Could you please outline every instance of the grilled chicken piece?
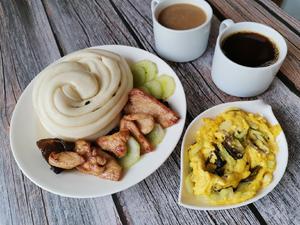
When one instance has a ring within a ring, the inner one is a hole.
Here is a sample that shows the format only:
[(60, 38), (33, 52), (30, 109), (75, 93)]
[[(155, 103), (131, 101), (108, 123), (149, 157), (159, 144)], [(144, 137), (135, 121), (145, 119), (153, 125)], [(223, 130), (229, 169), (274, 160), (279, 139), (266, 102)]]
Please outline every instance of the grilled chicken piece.
[(127, 130), (124, 130), (120, 131), (111, 135), (100, 137), (96, 140), (97, 144), (104, 150), (110, 151), (111, 152), (115, 154), (119, 158), (124, 156), (127, 152), (127, 146), (126, 144), (129, 138), (129, 131)]
[(103, 173), (98, 176), (101, 178), (116, 181), (120, 180), (122, 176), (122, 167), (118, 164), (117, 160), (108, 154), (103, 151), (99, 150), (98, 154), (102, 157), (106, 159), (105, 169)]
[(153, 147), (150, 143), (144, 136), (139, 129), (135, 124), (133, 121), (130, 121), (123, 118), (120, 123), (120, 130), (129, 130), (132, 134), (137, 140), (140, 144), (141, 145), (141, 149), (142, 153), (145, 153), (153, 151), (154, 148)]
[(151, 132), (153, 130), (155, 123), (154, 119), (151, 115), (142, 113), (135, 113), (137, 114), (133, 114), (125, 115), (123, 118), (130, 121), (135, 121), (139, 129), (143, 134), (147, 134)]
[(126, 105), (124, 110), (126, 114), (130, 114), (141, 113), (148, 114), (154, 117), (155, 120), (162, 125), (162, 127), (166, 128), (176, 124), (179, 119), (179, 117), (177, 113), (173, 111), (153, 97), (151, 96), (139, 89), (132, 89), (129, 94), (129, 99), (127, 105)]
[(87, 141), (80, 139), (76, 141), (75, 142), (75, 150), (78, 154), (82, 155), (86, 155), (91, 153), (91, 143)]
[(38, 147), (41, 151), (46, 161), (48, 161), (49, 156), (51, 152), (55, 152), (70, 151), (74, 151), (74, 142), (70, 142), (62, 140), (63, 139), (53, 138), (49, 138), (45, 139), (41, 139), (36, 142), (36, 143)]
[(41, 139), (36, 143), (38, 147), (41, 151), (44, 158), (51, 167), (51, 169), (53, 172), (58, 174), (59, 173), (63, 171), (64, 169), (51, 165), (48, 160), (50, 155), (53, 151), (54, 153), (67, 152), (71, 151), (70, 152), (74, 151), (74, 142), (70, 142), (62, 140), (63, 139), (53, 138), (49, 138), (45, 139)]
[(88, 142), (83, 140), (80, 140), (75, 142), (75, 149), (77, 153), (81, 154), (84, 159), (85, 159), (85, 163), (81, 164), (81, 165), (76, 167), (80, 172), (93, 175), (105, 179), (116, 181), (120, 180), (120, 179), (122, 175), (122, 168), (118, 163), (115, 158), (114, 158), (108, 154), (102, 151), (99, 147), (93, 146)]
[(89, 174), (96, 176), (100, 176), (104, 171), (105, 169), (104, 165), (106, 164), (106, 158), (101, 157), (98, 153), (96, 148), (92, 147), (90, 151), (91, 152), (87, 152), (83, 155), (85, 159), (85, 163), (84, 163), (76, 168), (81, 172)]
[(72, 169), (84, 163), (85, 161), (83, 157), (78, 154), (79, 153), (68, 151), (64, 151), (66, 152), (55, 153), (57, 152), (51, 152), (48, 159), (49, 164), (56, 167), (64, 169)]

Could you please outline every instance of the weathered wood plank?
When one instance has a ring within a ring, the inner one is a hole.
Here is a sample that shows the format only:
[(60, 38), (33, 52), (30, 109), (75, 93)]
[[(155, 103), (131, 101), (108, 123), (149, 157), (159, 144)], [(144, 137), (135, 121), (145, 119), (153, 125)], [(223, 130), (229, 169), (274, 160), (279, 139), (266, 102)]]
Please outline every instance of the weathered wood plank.
[(272, 1), (268, 0), (257, 0), (257, 2), (261, 4), (263, 6), (271, 13), (284, 23), (288, 25), (297, 32), (300, 33), (300, 25), (299, 20), (298, 20), (284, 11), (277, 5)]
[(68, 198), (57, 196), (47, 192), (43, 191), (44, 193), (45, 204), (48, 217), (50, 224), (57, 225), (55, 224), (68, 225), (73, 225), (75, 224), (82, 225), (101, 224), (122, 225), (121, 221), (111, 196), (101, 197), (103, 198), (84, 199), (80, 199)]
[[(0, 150), (0, 183), (1, 187), (0, 196), (1, 199), (0, 220), (2, 224), (48, 224), (43, 202), (41, 201), (42, 197), (41, 190), (30, 182), (21, 172), (18, 168), (11, 154), (9, 143), (9, 123), (11, 114), (17, 99), (20, 95), (22, 91), (40, 68), (45, 65), (46, 61), (51, 61), (55, 59), (55, 48), (53, 52), (48, 48), (51, 43), (49, 36), (40, 30), (34, 30), (39, 28), (34, 17), (39, 17), (40, 28), (46, 27), (47, 22), (46, 17), (38, 9), (42, 8), (40, 4), (21, 2), (14, 2), (8, 1), (0, 3), (0, 48), (1, 62), (0, 77), (1, 92), (0, 109), (1, 113), (0, 134), (1, 145)], [(49, 42), (49, 45), (43, 46), (43, 42)], [(37, 64), (36, 57), (41, 59)], [(37, 48), (32, 48), (33, 43)], [(26, 22), (22, 23), (21, 20), (26, 20)]]
[[(91, 45), (97, 45), (115, 43), (127, 44), (135, 46), (145, 47), (149, 50), (153, 52), (151, 40), (152, 32), (149, 19), (145, 21), (142, 16), (147, 12), (141, 5), (145, 2), (133, 2), (133, 4), (119, 1), (111, 6), (109, 1), (87, 2), (74, 1), (71, 3), (63, 3), (59, 1), (45, 1), (46, 10), (49, 14), (54, 15), (50, 20), (62, 48), (67, 52), (73, 51), (79, 47), (76, 43), (79, 37), (82, 41), (80, 47), (87, 47)], [(127, 222), (130, 224), (145, 224), (146, 222), (150, 224), (180, 224), (184, 223), (189, 224), (207, 224), (211, 223), (222, 224), (228, 224), (236, 222), (243, 224), (260, 224), (247, 207), (229, 211), (213, 212), (209, 213), (205, 212), (197, 212), (185, 209), (177, 205), (177, 199), (179, 184), (179, 148), (178, 146), (171, 158), (153, 175), (140, 184), (133, 187), (126, 191), (117, 194)], [(189, 99), (188, 103), (190, 108), (194, 108), (198, 113), (204, 109), (221, 102), (218, 96), (214, 96), (209, 94), (211, 90), (206, 84), (204, 79), (192, 81), (185, 78), (186, 72), (178, 63), (177, 68), (186, 90), (190, 90), (193, 95), (186, 94)], [(188, 64), (190, 73), (195, 73), (195, 78), (197, 78), (199, 73), (192, 65)], [(69, 26), (68, 30), (72, 35), (67, 36), (62, 32), (67, 22)], [(201, 104), (195, 102), (193, 96), (197, 96), (201, 99), (207, 99)], [(195, 85), (188, 82), (195, 82), (204, 88), (196, 90)], [(111, 27), (115, 30), (121, 30), (127, 34), (115, 32), (110, 32)], [(79, 20), (83, 25), (84, 29), (78, 29)], [(122, 21), (118, 16), (119, 15), (127, 21)], [(89, 17), (85, 17), (87, 9)], [(196, 104), (195, 108), (190, 104)], [(134, 4), (137, 9), (132, 8)], [(193, 116), (197, 115), (194, 111)], [(149, 10), (148, 4), (146, 9)]]
[[(275, 17), (261, 5), (254, 1), (250, 0), (237, 1), (227, 0), (223, 1), (213, 0), (208, 0), (224, 17), (232, 19), (236, 22), (243, 21), (250, 21), (259, 22), (268, 25), (272, 27), (281, 33), (285, 38), (287, 42), (288, 48), (288, 54), (286, 59), (282, 66), (281, 70), (285, 76), (292, 81), (298, 90), (300, 90), (300, 63), (299, 65), (300, 57), (300, 40), (299, 35), (292, 30)], [(297, 24), (294, 29), (298, 29), (300, 22), (292, 21)]]
[[(290, 148), (290, 159), (287, 170), (282, 182), (277, 186), (275, 190), (266, 197), (254, 204), (266, 221), (271, 224), (284, 224), (299, 223), (299, 215), (297, 212), (300, 202), (300, 196), (298, 196), (300, 179), (295, 179), (300, 170), (298, 162), (300, 160), (297, 148), (299, 141), (296, 137), (300, 131), (299, 121), (300, 103), (300, 99), (295, 95), (279, 80), (275, 79), (270, 89), (259, 97), (271, 104), (288, 137)], [(190, 63), (179, 64), (173, 62), (172, 66), (180, 77), (184, 85), (188, 100), (188, 112), (193, 117), (210, 106), (222, 102), (235, 100), (239, 99), (227, 95), (218, 90), (212, 82), (210, 75), (210, 69), (213, 52), (212, 50), (216, 39), (218, 21), (214, 20), (215, 25), (213, 27), (210, 43), (210, 47), (202, 57)], [(149, 6), (139, 1), (135, 1), (131, 0), (130, 2), (126, 1), (114, 1), (117, 7), (125, 18), (130, 26), (136, 28), (136, 34), (147, 50), (154, 51)], [(179, 162), (180, 158), (178, 149), (171, 155), (175, 162)], [(128, 201), (131, 199), (130, 194), (126, 199), (126, 192), (121, 192), (120, 196)], [(154, 175), (145, 180), (147, 183)], [(234, 209), (232, 213), (238, 213)], [(138, 9), (134, 13), (134, 8)], [(155, 182), (148, 182), (151, 184)]]
[[(1, 121), (0, 126), (1, 147), (0, 164), (0, 196), (5, 202), (0, 207), (0, 221), (6, 224), (96, 224), (117, 224), (121, 223), (115, 207), (110, 197), (87, 200), (65, 199), (40, 190), (25, 178), (16, 167), (9, 150), (8, 136), (9, 118), (16, 100), (12, 96), (18, 97), (31, 78), (44, 66), (59, 56), (58, 50), (39, 2), (30, 3), (30, 9), (23, 8), (28, 2), (19, 1), (5, 5), (5, 12), (12, 15), (23, 14), (19, 17), (10, 17), (4, 13), (4, 7), (0, 4), (0, 23), (10, 18), (6, 25), (15, 19), (17, 23), (3, 30), (22, 34), (11, 40), (10, 35), (0, 32), (0, 50), (2, 62), (0, 60), (0, 82), (2, 86), (0, 98)], [(150, 51), (154, 52), (149, 5), (138, 1), (114, 2), (114, 10), (108, 1), (89, 2), (45, 1), (46, 8), (57, 39), (61, 44), (62, 53), (66, 53), (84, 47), (101, 44), (125, 44), (143, 47)], [(181, 208), (176, 204), (179, 184), (179, 147), (159, 170), (143, 182), (114, 196), (125, 217), (124, 223), (132, 224), (239, 224), (260, 224), (247, 207), (233, 210), (214, 212), (197, 212)], [(297, 163), (300, 159), (297, 150), (300, 140), (297, 140), (300, 125), (298, 119), (300, 110), (299, 98), (291, 93), (277, 78), (270, 90), (260, 97), (271, 103), (287, 134), (290, 147), (290, 160), (287, 172), (279, 186), (265, 198), (255, 204), (266, 221), (271, 224), (300, 224), (298, 209), (300, 203), (298, 192), (300, 188), (298, 175), (300, 170)], [(192, 63), (180, 64), (171, 64), (179, 75), (187, 92), (189, 112), (187, 123), (197, 114), (215, 104), (236, 99), (220, 92), (212, 83), (210, 77), (210, 67), (212, 51), (210, 50), (200, 59)], [(216, 35), (215, 31), (210, 43), (213, 48)], [(121, 21), (115, 9), (126, 21)], [(26, 51), (21, 51), (19, 46), (26, 46)], [(214, 20), (214, 29), (219, 21)], [(28, 25), (27, 16), (32, 23)], [(23, 28), (18, 29), (18, 22)], [(37, 42), (38, 48), (33, 47)], [(12, 42), (12, 49), (8, 49)], [(2, 107), (5, 103), (6, 109)]]
[(99, 223), (106, 224), (121, 224), (118, 214), (111, 196), (105, 198), (86, 200), (62, 198), (44, 191), (39, 188), (27, 179), (18, 168), (11, 153), (9, 143), (9, 122), (14, 106), (22, 91), (35, 75), (45, 66), (61, 56), (60, 55), (42, 4), (39, 0), (33, 1), (17, 0), (19, 1), (0, 1), (0, 116), (1, 120), (0, 125), (0, 195), (1, 202), (0, 207), (0, 224), (22, 224), (27, 225), (34, 224), (38, 225), (53, 224), (95, 224)]
[(44, 1), (45, 8), (58, 41), (64, 54), (80, 49), (101, 44), (120, 44), (137, 46), (137, 45), (132, 37), (128, 32), (126, 26), (123, 25), (118, 15), (112, 9), (111, 5), (106, 2), (102, 2), (90, 1), (86, 2), (78, 1), (67, 1), (45, 0)]

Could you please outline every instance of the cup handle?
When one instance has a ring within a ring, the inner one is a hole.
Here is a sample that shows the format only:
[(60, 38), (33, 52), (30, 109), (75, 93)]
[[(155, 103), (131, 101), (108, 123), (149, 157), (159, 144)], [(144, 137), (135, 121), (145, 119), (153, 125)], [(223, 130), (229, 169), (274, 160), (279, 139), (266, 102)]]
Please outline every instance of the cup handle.
[[(220, 25), (219, 28), (219, 34), (225, 30), (225, 29), (234, 24), (234, 21), (230, 19), (225, 19), (227, 20), (223, 20)], [(154, 1), (156, 0), (152, 0)]]
[(159, 4), (161, 0), (152, 0), (151, 3), (151, 9), (152, 13), (154, 13), (155, 7)]

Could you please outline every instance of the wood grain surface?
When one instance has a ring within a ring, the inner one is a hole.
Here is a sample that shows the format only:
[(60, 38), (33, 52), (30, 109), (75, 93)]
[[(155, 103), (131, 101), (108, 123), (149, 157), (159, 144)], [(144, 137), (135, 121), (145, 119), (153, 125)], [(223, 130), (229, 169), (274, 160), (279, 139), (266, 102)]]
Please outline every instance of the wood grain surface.
[(199, 211), (187, 210), (177, 204), (179, 185), (180, 159), (180, 141), (169, 159), (152, 175), (140, 183), (122, 192), (106, 197), (90, 199), (73, 199), (61, 197), (42, 190), (27, 179), (18, 168), (11, 153), (9, 143), (9, 124), (11, 115), (18, 98), (31, 79), (44, 67), (58, 58), (75, 50), (96, 45), (113, 44), (129, 45), (145, 49), (155, 54), (150, 7), (150, 1), (130, 0), (93, 0), (85, 1), (75, 0), (71, 1), (63, 0), (17, 0), (7, 1), (1, 0), (0, 5), (0, 110), (1, 114), (0, 131), (0, 224), (112, 224), (260, 224), (300, 224), (300, 177), (300, 156), (299, 152), (300, 140), (300, 96), (297, 90), (300, 86), (299, 67), (299, 23), (265, 0), (253, 1), (221, 1), (209, 0), (216, 11), (218, 18), (214, 17), (208, 49), (202, 57), (190, 63), (169, 63), (179, 77), (184, 87), (188, 103), (187, 124), (200, 113), (210, 107), (223, 102), (241, 100), (224, 94), (211, 82), (210, 71), (213, 51), (220, 19), (230, 18), (236, 21), (249, 20), (270, 24), (284, 35), (288, 41), (290, 49), (288, 57), (281, 71), (280, 79), (276, 78), (268, 91), (258, 97), (272, 105), (274, 112), (282, 126), (288, 139), (290, 157), (286, 173), (277, 187), (268, 195), (254, 204), (236, 209), (219, 211)]

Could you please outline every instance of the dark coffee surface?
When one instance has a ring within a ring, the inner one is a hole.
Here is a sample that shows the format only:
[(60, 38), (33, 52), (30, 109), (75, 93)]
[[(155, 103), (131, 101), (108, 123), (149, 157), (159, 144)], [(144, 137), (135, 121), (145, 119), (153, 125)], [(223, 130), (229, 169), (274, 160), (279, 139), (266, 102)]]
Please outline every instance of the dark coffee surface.
[(178, 30), (182, 30), (194, 28), (202, 24), (206, 21), (206, 13), (200, 8), (191, 4), (175, 4), (170, 6), (169, 6), (164, 9), (159, 13), (158, 20), (159, 23), (168, 28)]
[(221, 46), (222, 50), (227, 57), (236, 63), (244, 66), (253, 67), (261, 67), (270, 65), (276, 62), (278, 55), (278, 51), (275, 45), (266, 37), (260, 34), (252, 32), (248, 32), (244, 31), (246, 32), (241, 32), (233, 34), (223, 40)]

